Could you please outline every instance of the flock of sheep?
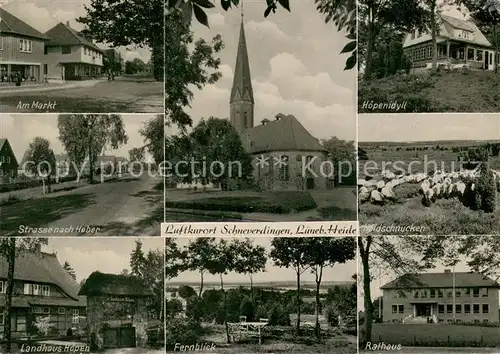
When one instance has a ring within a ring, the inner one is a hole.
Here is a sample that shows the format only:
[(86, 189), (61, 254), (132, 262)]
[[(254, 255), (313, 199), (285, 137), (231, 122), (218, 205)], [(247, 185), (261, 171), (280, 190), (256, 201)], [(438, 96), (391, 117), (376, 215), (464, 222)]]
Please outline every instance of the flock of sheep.
[[(461, 198), (468, 188), (475, 190), (475, 182), (464, 183), (464, 180), (475, 181), (479, 176), (479, 166), (473, 170), (465, 170), (458, 172), (452, 172), (448, 173), (441, 171), (437, 171), (431, 176), (421, 173), (406, 175), (397, 175), (389, 171), (384, 171), (378, 179), (362, 179), (358, 180), (358, 198), (360, 203), (371, 202), (374, 204), (382, 204), (388, 201), (394, 201), (396, 197), (394, 192), (394, 188), (405, 183), (420, 183), (420, 192), (423, 196), (422, 201), (424, 205), (429, 206), (438, 199), (443, 198)], [(494, 171), (496, 180), (500, 180), (500, 172)]]

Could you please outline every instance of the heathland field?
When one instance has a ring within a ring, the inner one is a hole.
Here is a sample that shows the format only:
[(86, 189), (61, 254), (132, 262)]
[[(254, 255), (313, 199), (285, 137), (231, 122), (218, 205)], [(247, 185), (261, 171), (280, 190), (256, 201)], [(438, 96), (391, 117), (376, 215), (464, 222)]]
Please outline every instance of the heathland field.
[(372, 343), (383, 342), (387, 344), (401, 344), (402, 346), (443, 347), (495, 347), (500, 346), (500, 327), (464, 325), (440, 324), (431, 325), (425, 324), (413, 324), (403, 325), (399, 323), (395, 324), (374, 324), (372, 332)]
[[(381, 203), (373, 202), (366, 202), (359, 205), (359, 219), (363, 232), (373, 232), (369, 225), (398, 226), (413, 226), (420, 227), (419, 231), (413, 230), (414, 234), (500, 234), (500, 193), (496, 191), (496, 211), (487, 213), (481, 210), (473, 210), (456, 198), (439, 198), (427, 207), (423, 205), (420, 190), (420, 183), (405, 183), (393, 187), (394, 197), (386, 200)], [(359, 165), (359, 179), (372, 178), (379, 179), (382, 171), (402, 171), (404, 175), (421, 173), (432, 174), (436, 169), (447, 173), (467, 169), (459, 161), (459, 157), (463, 162), (468, 152), (483, 147), (486, 143), (495, 144), (499, 142), (484, 142), (433, 142), (411, 143), (360, 143), (360, 150), (364, 151), (364, 156)], [(500, 171), (500, 155), (490, 156), (488, 160), (490, 168), (495, 171)]]

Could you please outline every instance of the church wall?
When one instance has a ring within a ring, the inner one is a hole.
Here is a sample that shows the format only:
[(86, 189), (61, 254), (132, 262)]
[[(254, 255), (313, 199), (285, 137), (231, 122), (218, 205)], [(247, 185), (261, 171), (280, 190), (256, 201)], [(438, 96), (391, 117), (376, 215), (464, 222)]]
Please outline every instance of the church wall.
[[(326, 155), (321, 152), (287, 151), (276, 151), (271, 153), (254, 155), (252, 162), (254, 168), (253, 175), (253, 179), (260, 189), (265, 190), (308, 190), (308, 178), (314, 179), (314, 190), (323, 190), (327, 189), (327, 176), (323, 176), (320, 171), (321, 163), (326, 160)], [(286, 175), (285, 169), (280, 174), (280, 168), (274, 163), (283, 155), (288, 157), (288, 178), (280, 178)], [(303, 170), (303, 164), (308, 165), (301, 160), (307, 156), (317, 156), (311, 166), (311, 170), (318, 176)], [(258, 159), (262, 156), (269, 158), (269, 166), (260, 167), (257, 165)], [(324, 172), (328, 172), (327, 168)]]

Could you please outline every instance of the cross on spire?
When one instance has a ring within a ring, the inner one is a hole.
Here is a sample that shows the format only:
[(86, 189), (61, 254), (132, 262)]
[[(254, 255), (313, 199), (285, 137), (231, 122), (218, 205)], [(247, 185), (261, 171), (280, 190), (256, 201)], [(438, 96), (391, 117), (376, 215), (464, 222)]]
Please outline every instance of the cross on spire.
[(243, 22), (244, 13), (243, 2), (243, 1), (244, 0), (241, 0), (241, 16)]

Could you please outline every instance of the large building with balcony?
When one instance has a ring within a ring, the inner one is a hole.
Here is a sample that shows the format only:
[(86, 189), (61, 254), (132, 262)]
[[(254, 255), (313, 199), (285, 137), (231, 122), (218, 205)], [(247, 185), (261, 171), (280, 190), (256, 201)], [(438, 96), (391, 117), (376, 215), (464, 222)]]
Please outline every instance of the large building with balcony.
[[(467, 64), (471, 69), (488, 70), (493, 71), (498, 63), (498, 54), (492, 45), (477, 26), (472, 21), (468, 21), (445, 15), (441, 15), (439, 31), (437, 37), (437, 58), (438, 64), (447, 65)], [(420, 71), (429, 67), (432, 62), (432, 37), (429, 31), (425, 32), (414, 31), (406, 35), (403, 45), (403, 49), (406, 56), (411, 62), (413, 71)]]
[(49, 80), (81, 80), (93, 78), (102, 75), (103, 61), (104, 52), (95, 44), (70, 26), (68, 22), (66, 24), (60, 23), (49, 30), (45, 34), (49, 39), (45, 44), (45, 62), (44, 73)]
[[(87, 302), (86, 297), (78, 295), (80, 286), (63, 267), (55, 254), (45, 253), (39, 249), (35, 252), (25, 251), (17, 252), (14, 271), (14, 291), (12, 299), (12, 307), (10, 319), (11, 323), (11, 329), (13, 337), (22, 338), (39, 335), (65, 335), (70, 327), (83, 331), (86, 325), (86, 310)], [(0, 257), (0, 337), (3, 337), (5, 313), (8, 265), (5, 259)], [(47, 333), (42, 333), (42, 323), (49, 323), (46, 327)]]
[(402, 276), (381, 287), (383, 294), (383, 322), (410, 323), (466, 323), (499, 322), (499, 299), (500, 285), (495, 281), (478, 273), (468, 272), (453, 272), (446, 270), (442, 273), (426, 273)]
[(21, 76), (24, 80), (39, 81), (43, 79), (42, 66), (45, 60), (44, 51), (44, 44), (48, 39), (46, 35), (40, 32), (0, 7), (0, 82), (13, 81), (15, 76)]

